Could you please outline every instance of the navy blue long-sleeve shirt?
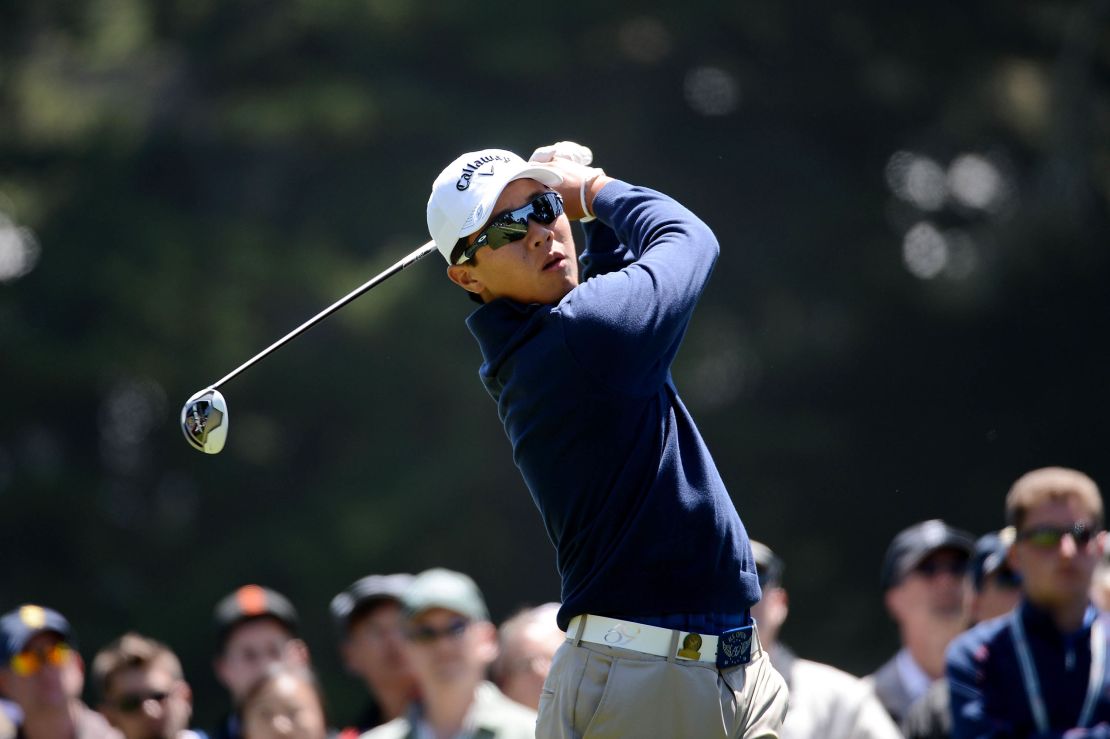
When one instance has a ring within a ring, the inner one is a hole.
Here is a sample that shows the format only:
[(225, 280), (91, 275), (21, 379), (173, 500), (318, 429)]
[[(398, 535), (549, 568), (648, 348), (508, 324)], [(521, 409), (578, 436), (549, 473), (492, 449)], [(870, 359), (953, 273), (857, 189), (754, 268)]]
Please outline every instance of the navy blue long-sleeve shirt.
[(1106, 614), (1100, 615), (1090, 606), (1082, 628), (1072, 634), (1061, 634), (1048, 613), (1023, 600), (1016, 612), (1021, 619), (1036, 671), (1051, 731), (1045, 735), (1037, 731), (1012, 636), (1012, 615), (1008, 614), (979, 624), (955, 639), (946, 652), (946, 671), (949, 683), (954, 739), (1027, 737), (1081, 739), (1110, 739), (1110, 682), (1102, 675), (1099, 695), (1089, 728), (1075, 729), (1086, 696), (1091, 666), (1091, 628), (1095, 618), (1102, 618), (1104, 639), (1109, 632)]
[(593, 202), (598, 221), (588, 224), (581, 283), (555, 305), (521, 304), (502, 298), (478, 308), (466, 321), (482, 350), (481, 380), (495, 401), (519, 467), (555, 547), (562, 584), (562, 606), (557, 620), (564, 630), (573, 616), (588, 613), (629, 619), (670, 614), (742, 613), (761, 597), (748, 537), (705, 444), (674, 386), (669, 369), (720, 251), (715, 236), (703, 222), (671, 198), (652, 190), (613, 180), (600, 191)]

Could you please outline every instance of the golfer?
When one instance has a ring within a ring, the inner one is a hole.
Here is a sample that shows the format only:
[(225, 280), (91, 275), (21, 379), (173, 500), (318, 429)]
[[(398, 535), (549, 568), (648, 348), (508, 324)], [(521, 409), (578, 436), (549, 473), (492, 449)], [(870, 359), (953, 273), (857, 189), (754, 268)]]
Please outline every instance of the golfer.
[[(482, 304), (466, 321), (482, 350), (481, 380), (495, 401), (519, 467), (557, 551), (563, 598), (557, 621), (568, 637), (556, 655), (540, 699), (537, 736), (777, 737), (788, 704), (785, 684), (762, 651), (748, 610), (761, 597), (748, 536), (706, 446), (675, 388), (669, 370), (720, 249), (712, 232), (697, 217), (666, 195), (612, 178), (584, 164), (583, 147), (565, 141), (537, 151), (531, 163), (506, 150), (488, 149), (458, 156), (435, 180), (427, 210), (430, 234), (448, 263), (448, 277)], [(588, 218), (581, 273), (570, 222)]]

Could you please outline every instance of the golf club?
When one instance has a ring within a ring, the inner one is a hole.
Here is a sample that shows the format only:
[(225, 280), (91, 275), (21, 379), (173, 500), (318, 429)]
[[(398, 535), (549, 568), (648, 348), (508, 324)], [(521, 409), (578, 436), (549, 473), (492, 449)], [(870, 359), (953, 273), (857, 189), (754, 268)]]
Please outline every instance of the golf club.
[(229, 418), (226, 400), (217, 388), (223, 385), (251, 366), (390, 277), (436, 250), (435, 241), (429, 241), (297, 327), (248, 360), (216, 382), (191, 396), (183, 406), (180, 420), (183, 433), (191, 447), (209, 454), (216, 454), (222, 450), (226, 442), (229, 424)]

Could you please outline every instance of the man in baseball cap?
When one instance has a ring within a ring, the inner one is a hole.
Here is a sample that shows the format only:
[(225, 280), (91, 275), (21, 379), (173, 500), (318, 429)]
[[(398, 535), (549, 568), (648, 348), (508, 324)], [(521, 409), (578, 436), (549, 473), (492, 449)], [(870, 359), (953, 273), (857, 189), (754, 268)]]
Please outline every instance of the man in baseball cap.
[[(1011, 568), (1007, 560), (1009, 550), (1015, 539), (1015, 528), (1007, 527), (1002, 530), (985, 534), (976, 540), (965, 578), (965, 587), (969, 594), (969, 625), (992, 619), (1009, 612), (1019, 603), (1021, 595), (1021, 578)], [(926, 694), (911, 705), (903, 722), (902, 729), (907, 739), (931, 739), (950, 736), (952, 732), (949, 683), (945, 676), (933, 682)]]
[(495, 205), (504, 188), (511, 182), (523, 179), (531, 179), (552, 188), (563, 181), (562, 175), (550, 168), (527, 162), (513, 152), (501, 149), (487, 149), (461, 155), (445, 168), (433, 184), (433, 191), (428, 203), (427, 216), (429, 231), (439, 250), (449, 264), (458, 264), (469, 260), (462, 255), (467, 246), (459, 241), (477, 231), (493, 214)]
[[(310, 663), (307, 646), (298, 636), (298, 614), (288, 599), (274, 590), (255, 584), (249, 584), (238, 588), (220, 600), (214, 610), (217, 644), (214, 668), (218, 680), (228, 691), (234, 705), (238, 704), (254, 684), (273, 664), (282, 662), (295, 666), (306, 666)], [(213, 734), (214, 739), (237, 739), (240, 735), (239, 717), (232, 710)]]
[(496, 629), (490, 621), (486, 604), (475, 582), (465, 574), (441, 568), (434, 568), (418, 574), (402, 596), (404, 619), (404, 647), (422, 695), (403, 716), (381, 726), (365, 735), (364, 739), (399, 739), (410, 736), (495, 737), (499, 739), (531, 739), (534, 735), (536, 713), (505, 697), (495, 686), (484, 679), (487, 669), (497, 654)]
[(75, 648), (73, 631), (67, 619), (55, 610), (34, 604), (25, 604), (0, 617), (0, 694), (17, 705), (23, 715), (19, 736), (29, 739), (55, 739), (59, 737), (76, 737), (80, 739), (122, 739), (121, 735), (101, 716), (87, 707), (80, 699), (84, 684), (84, 664)]
[(763, 597), (752, 609), (753, 616), (758, 620), (761, 638), (773, 664), (787, 682), (790, 690), (790, 709), (782, 728), (781, 739), (901, 739), (901, 733), (872, 691), (861, 679), (828, 665), (800, 658), (778, 638), (789, 611), (789, 600), (783, 579), (785, 567), (783, 560), (763, 543), (753, 540), (751, 544), (757, 566)]
[(911, 705), (928, 691), (930, 684), (944, 674), (944, 654), (949, 642), (967, 627), (969, 598), (963, 582), (974, 545), (973, 536), (938, 519), (913, 524), (897, 534), (887, 550), (880, 575), (886, 608), (898, 626), (902, 645), (895, 655), (866, 679), (871, 682), (878, 697), (896, 722), (901, 723)]
[(333, 598), (329, 607), (340, 638), (340, 651), (348, 671), (362, 679), (368, 689), (370, 701), (354, 725), (360, 731), (365, 731), (402, 715), (417, 694), (417, 685), (403, 650), (401, 595), (414, 579), (408, 574), (370, 575), (359, 579)]
[[(429, 232), (448, 263), (447, 276), (481, 304), (466, 321), (484, 356), (479, 378), (495, 403), (518, 466), (556, 549), (563, 590), (557, 625), (569, 634), (549, 672), (536, 731), (538, 737), (582, 735), (586, 730), (616, 736), (774, 735), (788, 707), (785, 685), (762, 652), (749, 610), (760, 596), (747, 534), (707, 447), (677, 391), (670, 370), (719, 253), (717, 238), (706, 224), (672, 198), (654, 190), (622, 182), (591, 166), (592, 154), (580, 144), (561, 142), (534, 152), (530, 163), (503, 149), (478, 150), (456, 157), (435, 179), (427, 208)], [(571, 221), (586, 222), (581, 275)], [(619, 669), (622, 659), (636, 663), (636, 671)], [(592, 669), (601, 661), (613, 669)]]

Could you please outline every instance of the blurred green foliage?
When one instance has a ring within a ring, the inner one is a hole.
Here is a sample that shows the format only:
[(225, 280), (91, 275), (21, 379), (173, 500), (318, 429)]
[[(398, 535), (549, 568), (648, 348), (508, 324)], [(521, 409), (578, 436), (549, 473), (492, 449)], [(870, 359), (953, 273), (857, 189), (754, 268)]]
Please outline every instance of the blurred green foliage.
[(209, 668), (212, 606), (221, 595), (250, 580), (283, 590), (298, 606), (338, 722), (354, 715), (361, 691), (339, 668), (326, 611), (329, 598), (359, 575), (445, 565), (474, 574), (499, 619), (520, 605), (559, 598), (552, 549), (514, 467), (494, 409), (475, 377), (480, 355), (462, 324), (470, 305), (430, 257), (224, 388), (234, 416), (228, 449), (215, 459), (198, 456), (181, 440), (176, 413), (184, 399), (425, 240), (424, 203), (438, 169), (461, 151), (498, 144), (522, 153), (560, 138), (587, 142), (610, 174), (672, 193), (716, 228), (723, 255), (674, 371), (752, 535), (783, 554), (794, 607), (784, 635), (802, 654), (866, 673), (896, 648), (876, 584), (881, 555), (895, 531), (935, 516), (980, 533), (1001, 526), (1002, 495), (1019, 473), (1046, 463), (1077, 466), (1110, 485), (1105, 449), (1110, 402), (1101, 361), (1110, 315), (1110, 3), (1033, 1), (960, 3), (626, 2), (529, 6), (506, 2), (107, 0), (0, 4), (0, 380), (9, 392), (0, 426), (1, 610), (31, 599), (62, 609), (78, 626), (85, 655), (131, 627), (170, 642), (182, 655), (206, 726), (226, 708)]

